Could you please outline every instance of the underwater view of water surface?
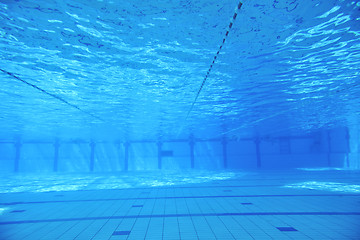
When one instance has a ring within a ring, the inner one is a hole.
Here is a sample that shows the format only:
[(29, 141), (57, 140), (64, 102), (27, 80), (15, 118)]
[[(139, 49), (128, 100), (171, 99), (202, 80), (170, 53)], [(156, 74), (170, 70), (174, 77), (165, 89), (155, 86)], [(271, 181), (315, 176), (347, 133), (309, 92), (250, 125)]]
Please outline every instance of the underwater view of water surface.
[(156, 0), (152, 1), (86, 0), (1, 0), (0, 8), (0, 240), (53, 239), (281, 239), (360, 239), (360, 1), (342, 0), (263, 0), (259, 1), (243, 0)]

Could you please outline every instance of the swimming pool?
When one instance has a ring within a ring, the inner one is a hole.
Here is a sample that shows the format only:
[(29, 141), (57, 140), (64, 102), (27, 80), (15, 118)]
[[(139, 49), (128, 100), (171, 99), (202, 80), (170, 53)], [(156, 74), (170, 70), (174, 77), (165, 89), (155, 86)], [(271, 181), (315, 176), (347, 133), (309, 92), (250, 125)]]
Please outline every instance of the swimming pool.
[[(343, 0), (321, 1), (233, 1), (198, 0), (194, 1), (114, 1), (109, 0), (75, 1), (4, 1), (0, 3), (0, 177), (0, 228), (4, 239), (227, 239), (307, 239), (349, 239), (359, 237), (358, 225), (349, 223), (358, 221), (358, 170), (360, 166), (359, 139), (360, 2)], [(350, 206), (337, 210), (336, 206), (343, 204), (341, 199)], [(342, 220), (336, 229), (337, 218)], [(307, 226), (307, 220), (315, 223)]]

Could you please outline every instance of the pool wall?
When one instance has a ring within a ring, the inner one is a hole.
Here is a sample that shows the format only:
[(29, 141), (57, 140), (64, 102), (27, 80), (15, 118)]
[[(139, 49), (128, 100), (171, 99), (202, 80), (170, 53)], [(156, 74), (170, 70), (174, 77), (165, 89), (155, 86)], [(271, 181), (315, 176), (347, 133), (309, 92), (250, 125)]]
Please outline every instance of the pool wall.
[(195, 137), (187, 139), (169, 140), (115, 141), (76, 139), (78, 140), (40, 140), (22, 139), (2, 140), (0, 144), (0, 166), (1, 172), (100, 172), (136, 170), (152, 170), (205, 169), (210, 170), (233, 169), (288, 169), (305, 167), (309, 168), (330, 167), (359, 169), (358, 140), (358, 131), (345, 128), (338, 128), (332, 130), (320, 131), (315, 133), (298, 136), (276, 137), (266, 136), (255, 138), (228, 139), (224, 138), (203, 140)]

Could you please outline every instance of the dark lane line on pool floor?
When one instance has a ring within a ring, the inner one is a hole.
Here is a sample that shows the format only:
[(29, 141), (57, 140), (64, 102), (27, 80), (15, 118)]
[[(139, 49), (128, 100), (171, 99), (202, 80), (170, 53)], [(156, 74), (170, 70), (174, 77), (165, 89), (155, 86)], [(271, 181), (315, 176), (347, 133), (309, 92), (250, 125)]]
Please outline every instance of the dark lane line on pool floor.
[(52, 219), (31, 220), (15, 221), (6, 221), (0, 222), (0, 225), (26, 224), (33, 223), (63, 222), (75, 221), (98, 220), (125, 219), (153, 218), (160, 218), (183, 217), (208, 217), (215, 216), (219, 217), (234, 216), (284, 216), (288, 215), (295, 216), (295, 215), (300, 216), (308, 215), (317, 216), (325, 216), (323, 215), (331, 216), (335, 216), (360, 215), (360, 212), (242, 212), (240, 213), (206, 213), (200, 214), (202, 213), (194, 214), (165, 214), (143, 215), (133, 215), (113, 216), (91, 217), (74, 218)]
[(135, 200), (146, 200), (169, 199), (193, 199), (216, 198), (256, 198), (267, 197), (265, 198), (272, 197), (360, 197), (360, 194), (293, 194), (295, 195), (289, 194), (283, 195), (225, 195), (203, 196), (187, 196), (155, 197), (142, 197), (120, 198), (98, 199), (88, 199), (64, 200), (44, 201), (14, 202), (0, 203), (0, 205), (9, 205), (32, 204), (37, 204), (58, 203), (82, 202), (118, 201)]

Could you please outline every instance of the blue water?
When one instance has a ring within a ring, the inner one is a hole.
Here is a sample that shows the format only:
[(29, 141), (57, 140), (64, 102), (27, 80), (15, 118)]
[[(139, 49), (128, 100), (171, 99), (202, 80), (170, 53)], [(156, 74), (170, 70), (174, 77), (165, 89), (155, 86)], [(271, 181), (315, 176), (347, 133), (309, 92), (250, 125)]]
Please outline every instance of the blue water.
[(237, 0), (156, 0), (152, 1), (124, 0), (1, 0), (0, 5), (0, 240), (138, 239), (253, 239), (360, 239), (360, 125), (360, 1), (340, 0), (279, 0), (243, 1), (241, 6)]
[(188, 118), (186, 116), (210, 65), (224, 37), (237, 2), (231, 0), (220, 3), (216, 1), (153, 1), (149, 2), (137, 1), (118, 2), (112, 1), (5, 1), (0, 4), (1, 68), (81, 109), (81, 111), (2, 72), (0, 97), (1, 127), (0, 131), (2, 140), (18, 137), (36, 139), (84, 139), (107, 140), (126, 139), (130, 140), (187, 138), (190, 134), (205, 139), (226, 136), (230, 138), (276, 135), (293, 135), (340, 127), (358, 125), (360, 45), (359, 2), (353, 1), (245, 1), (240, 10), (222, 50)]

